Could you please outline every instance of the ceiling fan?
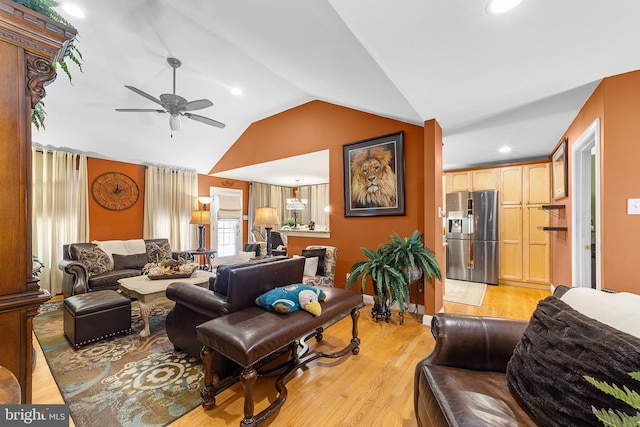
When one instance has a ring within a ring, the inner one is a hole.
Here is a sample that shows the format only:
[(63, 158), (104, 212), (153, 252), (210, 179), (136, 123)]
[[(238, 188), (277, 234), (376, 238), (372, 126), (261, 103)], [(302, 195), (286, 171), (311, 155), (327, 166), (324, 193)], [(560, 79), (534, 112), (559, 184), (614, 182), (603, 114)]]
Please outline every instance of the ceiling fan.
[(183, 65), (178, 59), (169, 57), (167, 61), (173, 69), (173, 93), (169, 94), (161, 94), (158, 99), (137, 88), (127, 85), (125, 87), (142, 96), (162, 106), (165, 109), (133, 109), (117, 108), (116, 111), (125, 112), (146, 112), (169, 113), (170, 117), (169, 122), (171, 130), (175, 131), (180, 130), (181, 126), (180, 116), (181, 116), (219, 128), (224, 128), (225, 124), (203, 116), (191, 113), (190, 111), (198, 110), (210, 107), (214, 104), (209, 99), (201, 99), (192, 101), (188, 101), (184, 98), (175, 94), (176, 88), (176, 69)]

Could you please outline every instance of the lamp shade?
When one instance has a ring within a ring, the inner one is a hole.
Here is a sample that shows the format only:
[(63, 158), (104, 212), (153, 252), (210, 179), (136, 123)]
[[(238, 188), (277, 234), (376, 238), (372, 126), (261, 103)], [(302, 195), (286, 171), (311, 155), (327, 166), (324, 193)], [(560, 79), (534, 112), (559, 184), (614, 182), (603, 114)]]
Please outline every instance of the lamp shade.
[(209, 196), (198, 196), (198, 200), (201, 204), (206, 205), (210, 204), (212, 202), (213, 198)]
[(193, 211), (192, 212), (192, 217), (190, 223), (191, 224), (203, 225), (207, 225), (211, 223), (210, 216), (210, 211), (205, 211), (195, 210)]
[(256, 209), (254, 225), (259, 226), (273, 226), (279, 224), (279, 220), (276, 208), (268, 207), (265, 207)]

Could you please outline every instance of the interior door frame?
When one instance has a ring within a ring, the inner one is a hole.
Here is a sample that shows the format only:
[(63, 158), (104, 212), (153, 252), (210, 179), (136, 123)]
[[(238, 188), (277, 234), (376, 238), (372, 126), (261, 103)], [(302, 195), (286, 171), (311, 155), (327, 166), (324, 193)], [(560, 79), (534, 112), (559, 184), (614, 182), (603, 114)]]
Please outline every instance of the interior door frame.
[[(240, 199), (241, 211), (243, 211), (243, 190), (239, 189), (232, 189), (220, 187), (212, 187), (210, 189), (210, 196), (214, 198), (217, 196), (223, 195), (237, 197)], [(218, 241), (217, 236), (217, 215), (214, 215), (213, 206), (209, 209), (212, 210), (212, 216), (209, 231), (210, 239), (209, 243), (211, 248), (215, 248), (217, 250)], [(243, 247), (242, 245), (244, 240), (243, 227), (243, 219), (242, 215), (239, 219), (239, 226), (238, 241), (236, 246), (237, 252), (242, 251)]]
[(592, 177), (591, 156), (595, 154), (595, 210), (596, 214), (595, 233), (595, 258), (596, 289), (601, 289), (601, 243), (600, 174), (600, 121), (597, 117), (592, 123), (571, 146), (571, 173), (572, 195), (571, 201), (572, 223), (571, 231), (572, 249), (572, 287), (591, 287), (591, 251), (585, 248), (591, 248), (592, 239), (591, 234), (591, 181)]

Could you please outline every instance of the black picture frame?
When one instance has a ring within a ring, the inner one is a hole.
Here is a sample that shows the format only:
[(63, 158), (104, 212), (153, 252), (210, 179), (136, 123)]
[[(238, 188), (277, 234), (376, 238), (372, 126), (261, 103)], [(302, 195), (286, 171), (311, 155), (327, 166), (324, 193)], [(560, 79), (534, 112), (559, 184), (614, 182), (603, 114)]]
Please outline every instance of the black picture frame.
[(398, 216), (405, 215), (405, 170), (404, 147), (404, 131), (343, 145), (344, 197), (345, 217), (386, 216)]
[(568, 176), (567, 153), (566, 154), (567, 146), (567, 138), (565, 137), (552, 153), (552, 160), (551, 164), (552, 170), (552, 195), (554, 200), (564, 198), (568, 196)]

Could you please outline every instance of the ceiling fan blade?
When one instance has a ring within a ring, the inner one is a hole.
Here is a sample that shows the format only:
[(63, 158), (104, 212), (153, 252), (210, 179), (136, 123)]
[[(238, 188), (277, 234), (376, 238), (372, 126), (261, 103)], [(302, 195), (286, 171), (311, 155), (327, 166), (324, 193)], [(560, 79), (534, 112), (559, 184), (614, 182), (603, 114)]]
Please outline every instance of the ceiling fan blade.
[(166, 113), (166, 111), (165, 110), (155, 109), (133, 109), (119, 108), (114, 109), (117, 111), (124, 112), (149, 112)]
[(191, 111), (198, 110), (206, 108), (213, 106), (213, 104), (210, 100), (206, 99), (199, 99), (201, 100), (196, 100), (189, 102), (188, 102), (181, 107), (186, 111)]
[(220, 128), (224, 128), (226, 125), (222, 123), (212, 119), (202, 116), (194, 114), (188, 113), (182, 113), (183, 116), (209, 125)]
[(142, 96), (160, 105), (163, 105), (161, 101), (151, 95), (147, 94), (147, 93), (132, 86), (126, 85), (125, 86), (125, 87)]

